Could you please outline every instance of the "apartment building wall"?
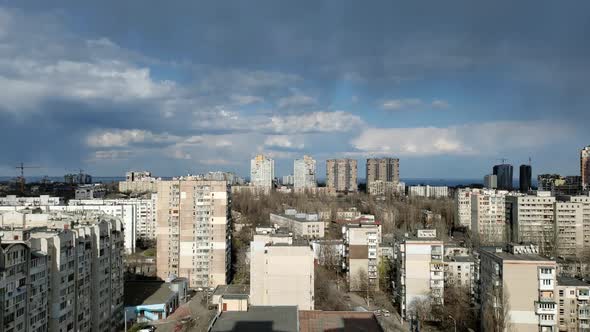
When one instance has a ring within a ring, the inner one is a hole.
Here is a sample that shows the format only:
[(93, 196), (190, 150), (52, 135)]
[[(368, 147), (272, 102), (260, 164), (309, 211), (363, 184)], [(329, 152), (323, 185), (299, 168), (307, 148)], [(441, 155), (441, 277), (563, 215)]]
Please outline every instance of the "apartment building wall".
[(64, 205), (64, 199), (61, 197), (54, 197), (47, 195), (41, 195), (37, 197), (19, 197), (15, 195), (8, 195), (4, 197), (0, 197), (0, 206), (36, 206), (59, 205)]
[(375, 181), (391, 182), (395, 184), (399, 183), (399, 159), (395, 158), (370, 158), (366, 160), (366, 174), (367, 188)]
[(499, 244), (507, 242), (506, 227), (505, 197), (504, 193), (488, 192), (476, 192), (471, 194), (471, 226), (472, 234), (476, 235), (481, 244)]
[(196, 180), (192, 178), (183, 178), (175, 180), (158, 182), (157, 218), (157, 276), (165, 280), (170, 274), (189, 279), (189, 287), (213, 287), (227, 283), (229, 277), (231, 245), (230, 238), (230, 197), (226, 181), (204, 180)]
[(523, 331), (554, 331), (557, 323), (557, 313), (554, 294), (556, 283), (556, 262), (552, 261), (533, 254), (517, 255), (505, 252), (494, 252), (484, 250), (480, 251), (480, 287), (479, 291), (481, 303), (482, 328), (490, 325), (489, 313), (495, 310), (499, 312), (507, 311), (507, 326), (504, 330)]
[(582, 239), (584, 248), (590, 248), (590, 196), (567, 196), (566, 200), (573, 203), (577, 203), (582, 205), (582, 229), (583, 237)]
[(463, 189), (458, 189), (455, 194), (454, 204), (455, 220), (456, 224), (459, 226), (465, 227), (469, 229), (471, 228), (471, 194), (476, 190), (469, 188), (465, 188)]
[(317, 215), (310, 215), (316, 217), (312, 219), (307, 219), (307, 214), (302, 218), (297, 218), (294, 216), (289, 216), (270, 213), (270, 222), (279, 226), (288, 228), (294, 235), (302, 237), (311, 238), (323, 238), (325, 233), (324, 230), (325, 226), (323, 221), (318, 220)]
[(468, 256), (466, 257), (445, 257), (444, 262), (444, 269), (445, 287), (448, 285), (452, 285), (470, 290), (470, 294), (474, 295), (476, 290), (475, 275), (475, 264), (473, 258)]
[(580, 154), (580, 172), (582, 183), (582, 187), (587, 190), (590, 186), (590, 146), (586, 146), (585, 148), (581, 149)]
[(312, 248), (308, 245), (267, 245), (261, 248), (252, 247), (251, 251), (250, 286), (250, 304), (257, 306), (276, 306), (297, 305), (299, 310), (314, 310), (314, 261)]
[(377, 288), (379, 284), (378, 277), (379, 247), (381, 239), (380, 225), (374, 224), (349, 224), (344, 227), (344, 237), (345, 257), (344, 261), (346, 268), (350, 291), (357, 291), (367, 287)]
[(568, 257), (576, 257), (584, 248), (583, 206), (581, 203), (563, 202), (554, 202), (554, 209), (555, 231), (555, 247), (557, 256)]
[(298, 189), (301, 188), (312, 188), (317, 186), (316, 179), (316, 161), (311, 157), (306, 155), (301, 159), (296, 159), (294, 162), (294, 188)]
[(338, 192), (356, 192), (358, 188), (357, 185), (357, 160), (351, 159), (332, 159), (326, 161), (326, 171), (327, 187), (333, 189)]
[(397, 301), (400, 305), (400, 314), (404, 320), (415, 310), (416, 303), (430, 298), (439, 303), (443, 304), (444, 283), (443, 242), (435, 239), (413, 239), (407, 238), (398, 243), (397, 268), (395, 285), (397, 298)]
[(266, 157), (263, 155), (258, 155), (253, 159), (251, 160), (251, 164), (250, 181), (251, 185), (259, 187), (265, 187), (269, 188), (272, 187), (274, 176), (274, 160)]
[(558, 278), (556, 289), (558, 309), (558, 327), (559, 331), (586, 331), (590, 329), (590, 306), (588, 302), (590, 293), (590, 284), (580, 280), (571, 278)]
[(506, 205), (510, 212), (507, 214), (511, 227), (512, 242), (526, 242), (538, 245), (542, 253), (546, 253), (550, 255), (554, 254), (554, 209), (555, 197), (539, 194), (540, 195), (510, 196), (506, 196)]
[(28, 326), (29, 298), (31, 295), (31, 289), (27, 286), (30, 282), (30, 265), (31, 253), (29, 247), (23, 243), (18, 242), (14, 243), (2, 243), (0, 251), (0, 266), (4, 272), (2, 278), (3, 288), (0, 297), (1, 302), (0, 307), (1, 311), (0, 326), (2, 331), (7, 331), (22, 332), (27, 331)]

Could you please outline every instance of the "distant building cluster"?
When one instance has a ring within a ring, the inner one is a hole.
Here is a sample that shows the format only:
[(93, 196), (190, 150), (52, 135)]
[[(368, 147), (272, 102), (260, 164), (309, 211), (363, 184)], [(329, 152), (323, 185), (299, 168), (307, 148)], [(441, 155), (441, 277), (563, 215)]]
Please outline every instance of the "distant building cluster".
[(132, 193), (136, 194), (139, 193), (157, 193), (157, 184), (158, 178), (152, 177), (151, 173), (147, 171), (131, 171), (126, 173), (126, 180), (119, 182), (119, 192)]
[(444, 186), (417, 185), (419, 186), (408, 186), (408, 196), (413, 197), (441, 198), (448, 197), (449, 193), (448, 187)]

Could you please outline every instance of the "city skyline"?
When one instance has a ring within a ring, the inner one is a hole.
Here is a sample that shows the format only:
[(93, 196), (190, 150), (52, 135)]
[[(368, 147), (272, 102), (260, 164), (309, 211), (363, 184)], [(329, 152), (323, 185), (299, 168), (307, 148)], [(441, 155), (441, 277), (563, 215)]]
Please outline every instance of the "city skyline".
[(364, 174), (364, 159), (374, 157), (393, 157), (402, 159), (401, 177), (412, 178), (480, 178), (503, 157), (516, 167), (532, 157), (533, 175), (545, 173), (579, 174), (579, 151), (590, 142), (583, 123), (590, 99), (584, 92), (590, 69), (586, 61), (590, 49), (584, 39), (587, 3), (552, 4), (495, 2), (486, 6), (463, 1), (427, 5), (390, 3), (354, 4), (302, 2), (280, 5), (269, 1), (258, 7), (245, 4), (166, 4), (144, 7), (140, 2), (81, 4), (59, 1), (44, 3), (22, 1), (0, 5), (0, 58), (0, 136), (6, 157), (0, 163), (0, 175), (16, 176), (15, 166), (21, 161), (44, 167), (27, 171), (31, 175), (61, 175), (64, 169), (82, 168), (95, 176), (115, 176), (131, 169), (150, 169), (154, 174), (171, 175), (220, 169), (248, 175), (248, 161), (260, 152), (276, 160), (276, 174), (288, 174), (293, 160), (307, 154), (318, 161), (317, 175), (325, 174), (325, 159), (352, 158), (359, 160), (359, 174)]

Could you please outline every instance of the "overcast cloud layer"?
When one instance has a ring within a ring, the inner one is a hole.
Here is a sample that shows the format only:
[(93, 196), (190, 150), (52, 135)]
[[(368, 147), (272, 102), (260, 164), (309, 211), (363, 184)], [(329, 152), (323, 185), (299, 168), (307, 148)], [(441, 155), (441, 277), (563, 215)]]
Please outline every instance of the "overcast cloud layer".
[(360, 2), (337, 1), (255, 2), (218, 1), (205, 4), (146, 3), (142, 1), (103, 1), (92, 3), (73, 1), (0, 1), (0, 142), (0, 174), (12, 176), (19, 161), (44, 166), (36, 174), (61, 175), (67, 169), (83, 168), (96, 175), (121, 175), (128, 169), (147, 169), (164, 176), (221, 169), (248, 175), (250, 158), (257, 153), (267, 153), (277, 160), (277, 175), (292, 173), (292, 160), (308, 153), (318, 159), (320, 176), (324, 174), (324, 159), (341, 157), (400, 156), (402, 177), (455, 178), (480, 178), (502, 157), (517, 165), (532, 157), (534, 173), (549, 172), (579, 174), (578, 152), (581, 147), (590, 144), (590, 96), (587, 92), (590, 84), (590, 5), (583, 1), (556, 3), (534, 1), (475, 3), (471, 1), (428, 2), (422, 4), (390, 1)]

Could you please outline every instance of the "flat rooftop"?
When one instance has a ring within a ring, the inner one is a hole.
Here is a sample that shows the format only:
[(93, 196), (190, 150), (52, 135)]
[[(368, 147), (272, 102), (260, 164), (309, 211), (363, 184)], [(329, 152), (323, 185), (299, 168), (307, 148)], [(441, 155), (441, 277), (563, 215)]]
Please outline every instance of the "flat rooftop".
[(313, 332), (334, 331), (351, 332), (356, 331), (373, 332), (371, 331), (382, 332), (383, 330), (372, 312), (338, 311), (300, 311), (299, 316), (300, 332)]
[(170, 289), (169, 284), (158, 281), (131, 281), (125, 282), (124, 291), (124, 302), (125, 306), (134, 306), (143, 305), (160, 304), (165, 303), (175, 293)]
[(211, 328), (210, 332), (272, 332), (276, 331), (285, 332), (299, 332), (298, 325), (298, 317), (297, 306), (251, 306), (248, 311), (222, 312)]
[(250, 291), (249, 286), (250, 285), (220, 285), (215, 288), (215, 289), (213, 293), (214, 297), (216, 295), (248, 295)]
[(580, 279), (569, 277), (558, 277), (557, 280), (557, 285), (560, 286), (583, 286), (590, 287), (590, 283), (587, 282)]
[(473, 262), (475, 261), (474, 257), (470, 256), (453, 256), (449, 257), (445, 257), (444, 260), (446, 262)]
[(538, 261), (553, 262), (555, 261), (548, 258), (544, 257), (537, 254), (513, 254), (505, 251), (499, 252), (484, 249), (481, 251), (492, 255), (504, 261)]

